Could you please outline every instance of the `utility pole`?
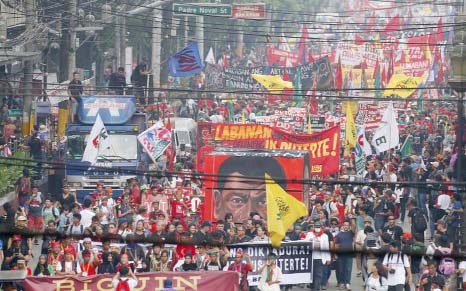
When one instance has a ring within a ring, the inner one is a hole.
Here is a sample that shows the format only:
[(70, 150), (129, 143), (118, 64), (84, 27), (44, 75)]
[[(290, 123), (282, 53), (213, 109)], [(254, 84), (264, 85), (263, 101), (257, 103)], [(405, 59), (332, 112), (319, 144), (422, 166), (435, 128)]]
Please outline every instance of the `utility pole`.
[(156, 88), (160, 87), (161, 60), (161, 52), (162, 30), (162, 22), (163, 17), (162, 15), (162, 11), (158, 9), (154, 9), (153, 12), (152, 35), (152, 58), (151, 56), (152, 62), (152, 68), (151, 66), (153, 77), (153, 87)]
[[(33, 80), (33, 59), (29, 59), (24, 62), (24, 91), (23, 102), (23, 123), (22, 132), (23, 136), (30, 134), (32, 130), (33, 120), (32, 108), (33, 108), (32, 84)], [(25, 11), (26, 15), (25, 24), (26, 31), (32, 31), (34, 27), (36, 19), (35, 12), (35, 0), (26, 0), (25, 5)], [(25, 44), (25, 51), (30, 52), (34, 51), (34, 44), (30, 41)]]
[(204, 17), (202, 16), (197, 16), (196, 19), (196, 42), (197, 40), (199, 50), (199, 54), (201, 58), (201, 60), (204, 60)]
[(126, 44), (127, 32), (127, 28), (126, 21), (127, 23), (126, 14), (126, 5), (122, 3), (122, 12), (123, 16), (121, 18), (121, 30), (120, 35), (121, 39), (120, 44), (120, 66), (124, 67), (126, 63)]
[(117, 14), (115, 17), (115, 72), (120, 65), (121, 55), (122, 55), (121, 48), (121, 28), (120, 30), (121, 17), (122, 16), (118, 15), (121, 11), (120, 9), (117, 9)]
[(68, 79), (71, 80), (73, 76), (73, 74), (76, 70), (76, 37), (77, 39), (76, 32), (76, 28), (78, 24), (77, 13), (77, 0), (69, 0), (69, 13), (70, 17), (69, 36), (69, 40), (68, 63)]

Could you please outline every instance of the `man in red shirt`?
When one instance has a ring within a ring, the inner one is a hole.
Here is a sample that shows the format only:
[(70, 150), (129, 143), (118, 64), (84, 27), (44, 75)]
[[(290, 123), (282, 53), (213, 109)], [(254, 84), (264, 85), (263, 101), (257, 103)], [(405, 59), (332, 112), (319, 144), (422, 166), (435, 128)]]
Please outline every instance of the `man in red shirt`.
[(188, 211), (188, 206), (187, 206), (185, 197), (183, 197), (183, 189), (179, 188), (175, 191), (175, 196), (171, 199), (170, 203), (171, 209), (171, 215), (172, 217), (179, 216), (183, 221), (184, 217), (184, 213)]
[[(247, 254), (243, 255), (243, 252), (240, 250), (236, 252), (236, 253), (234, 262), (229, 266), (228, 270), (230, 271), (234, 271), (238, 273), (240, 278), (240, 291), (246, 291), (249, 289), (247, 277), (248, 273), (252, 271), (254, 267), (253, 263), (251, 260), (250, 256)], [(243, 262), (243, 257), (245, 257), (245, 262)]]
[(96, 274), (96, 272), (95, 270), (98, 265), (98, 260), (93, 260), (91, 263), (91, 254), (89, 250), (84, 250), (82, 253), (83, 261), (84, 261), (80, 266), (82, 272), (81, 274), (83, 277), (92, 276)]
[(101, 204), (101, 200), (103, 196), (106, 196), (106, 194), (103, 189), (103, 185), (104, 186), (102, 182), (98, 182), (96, 186), (97, 186), (97, 189), (91, 194), (92, 204), (93, 207), (97, 206)]

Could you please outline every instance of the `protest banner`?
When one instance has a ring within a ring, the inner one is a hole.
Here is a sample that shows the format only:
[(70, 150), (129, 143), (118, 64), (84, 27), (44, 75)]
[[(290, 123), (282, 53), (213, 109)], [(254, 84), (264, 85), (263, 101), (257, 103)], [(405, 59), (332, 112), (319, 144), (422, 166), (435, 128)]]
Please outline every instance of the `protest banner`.
[[(213, 271), (209, 272), (155, 272), (136, 274), (138, 279), (138, 283), (135, 290), (160, 290), (164, 289), (163, 281), (167, 279), (172, 279), (174, 290), (195, 291), (214, 291), (218, 290), (218, 286), (222, 286), (222, 290), (229, 291), (235, 291), (239, 290), (239, 275), (235, 272), (218, 272)], [(113, 274), (105, 274), (85, 277), (83, 276), (57, 276), (37, 277), (28, 276), (25, 281), (19, 283), (27, 290), (65, 290), (69, 291), (88, 290), (111, 291), (115, 290), (112, 283)]]
[[(280, 267), (283, 274), (281, 285), (290, 285), (310, 283), (312, 282), (312, 244), (308, 242), (282, 242), (280, 249), (273, 250), (275, 254), (277, 254), (276, 264)], [(250, 286), (257, 286), (260, 278), (258, 271), (263, 264), (265, 264), (266, 258), (270, 251), (270, 244), (266, 244), (262, 242), (251, 242), (243, 244), (228, 245), (230, 253), (229, 263), (233, 263), (236, 251), (241, 251), (245, 254), (249, 255), (254, 265), (254, 269), (248, 276), (248, 281)]]
[(156, 159), (161, 156), (171, 143), (171, 131), (163, 127), (159, 127), (159, 125), (154, 125), (139, 135), (137, 138), (139, 142), (150, 157), (154, 163), (156, 163)]
[[(294, 81), (296, 74), (300, 74), (302, 90), (308, 90), (311, 88), (314, 76), (317, 73), (318, 80), (317, 89), (333, 89), (334, 85), (331, 64), (327, 55), (325, 57), (301, 66), (291, 67), (220, 67), (212, 65), (207, 65), (204, 71), (206, 78), (206, 88), (211, 89), (245, 90), (259, 92), (265, 92), (265, 90), (250, 74), (269, 75), (278, 75), (283, 76), (286, 70), (290, 79)], [(221, 85), (219, 80), (222, 80)]]
[[(309, 134), (292, 134), (279, 129), (259, 124), (221, 124), (198, 122), (198, 141), (197, 148), (200, 149), (205, 146), (252, 149), (287, 150), (305, 150), (310, 152), (311, 170), (311, 175), (320, 175), (333, 174), (338, 172), (339, 164), (340, 138), (340, 127), (336, 126), (318, 133)], [(198, 155), (198, 161), (202, 161), (203, 157)]]
[(299, 56), (297, 52), (282, 50), (271, 46), (267, 46), (266, 51), (266, 56), (268, 64), (272, 66), (273, 65), (284, 65), (288, 61), (292, 66), (296, 66), (300, 63)]

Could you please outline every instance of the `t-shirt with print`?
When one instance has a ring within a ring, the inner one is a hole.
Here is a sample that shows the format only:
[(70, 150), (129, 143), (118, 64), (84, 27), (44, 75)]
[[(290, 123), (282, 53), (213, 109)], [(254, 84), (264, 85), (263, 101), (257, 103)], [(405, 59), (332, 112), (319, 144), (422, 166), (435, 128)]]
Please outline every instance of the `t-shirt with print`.
[(384, 258), (383, 265), (390, 267), (395, 270), (395, 274), (388, 273), (387, 279), (388, 281), (388, 286), (404, 285), (406, 280), (406, 272), (405, 268), (410, 267), (410, 264), (408, 256), (400, 252), (398, 253), (387, 253)]

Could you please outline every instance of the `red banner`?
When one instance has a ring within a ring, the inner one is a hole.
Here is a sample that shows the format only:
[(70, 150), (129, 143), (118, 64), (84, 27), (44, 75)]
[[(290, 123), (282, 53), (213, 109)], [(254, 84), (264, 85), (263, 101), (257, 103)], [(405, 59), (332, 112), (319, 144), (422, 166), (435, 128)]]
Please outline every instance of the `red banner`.
[(281, 66), (286, 66), (287, 59), (292, 66), (298, 66), (300, 62), (299, 61), (299, 57), (297, 52), (287, 51), (276, 48), (269, 46), (267, 46), (266, 51), (267, 61), (269, 65), (273, 65), (278, 64)]
[[(237, 272), (175, 272), (165, 273), (154, 272), (150, 273), (145, 273), (137, 274), (138, 284), (134, 291), (149, 290), (163, 290), (163, 281), (166, 279), (172, 279), (174, 290), (195, 291), (214, 291), (218, 290), (218, 286), (222, 286), (221, 290), (230, 291), (239, 291), (239, 279)], [(22, 284), (26, 291), (41, 290), (78, 291), (96, 290), (103, 291), (113, 291), (112, 282), (113, 274), (99, 275), (89, 277), (73, 276), (30, 277), (28, 277)]]
[[(311, 175), (325, 175), (337, 173), (339, 168), (340, 144), (340, 127), (336, 126), (330, 129), (308, 135), (306, 134), (297, 134), (289, 133), (283, 130), (264, 125), (256, 124), (219, 124), (198, 122), (198, 143), (197, 147), (200, 153), (206, 153), (201, 149), (206, 146), (215, 147), (254, 149), (283, 150), (302, 150), (309, 151), (311, 167)], [(198, 156), (199, 163), (204, 160), (204, 156)], [(200, 163), (200, 170), (204, 166)]]

